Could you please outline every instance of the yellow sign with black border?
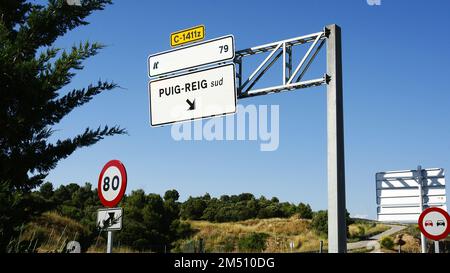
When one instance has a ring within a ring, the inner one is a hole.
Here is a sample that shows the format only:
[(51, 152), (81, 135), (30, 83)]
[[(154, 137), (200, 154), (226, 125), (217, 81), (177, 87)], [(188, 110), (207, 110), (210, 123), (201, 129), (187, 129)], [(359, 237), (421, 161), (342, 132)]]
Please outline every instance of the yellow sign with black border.
[(182, 30), (172, 33), (171, 34), (171, 46), (174, 47), (197, 41), (203, 40), (205, 37), (205, 27), (204, 25), (200, 25), (191, 28)]

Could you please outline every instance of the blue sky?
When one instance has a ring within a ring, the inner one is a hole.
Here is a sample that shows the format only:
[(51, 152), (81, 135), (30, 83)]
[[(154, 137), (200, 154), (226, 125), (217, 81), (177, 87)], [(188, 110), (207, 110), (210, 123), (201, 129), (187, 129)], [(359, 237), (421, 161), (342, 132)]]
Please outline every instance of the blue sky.
[[(369, 6), (365, 0), (339, 1), (323, 0), (295, 1), (120, 1), (89, 17), (90, 25), (78, 28), (57, 41), (56, 46), (66, 49), (81, 41), (100, 41), (108, 46), (98, 55), (86, 61), (85, 67), (61, 93), (85, 86), (100, 79), (114, 81), (124, 88), (98, 95), (92, 102), (75, 110), (55, 127), (54, 139), (70, 137), (83, 131), (86, 126), (119, 125), (128, 129), (129, 135), (108, 138), (93, 146), (78, 150), (70, 157), (60, 162), (46, 179), (57, 185), (90, 182), (96, 185), (101, 167), (111, 159), (119, 159), (126, 165), (129, 182), (127, 192), (140, 188), (146, 191), (162, 194), (169, 189), (178, 189), (182, 201), (191, 196), (202, 195), (207, 192), (214, 196), (247, 192), (268, 197), (276, 196), (282, 201), (310, 203), (314, 210), (327, 209), (326, 153), (326, 87), (321, 87), (239, 101), (243, 104), (280, 105), (280, 146), (275, 152), (261, 152), (257, 141), (186, 141), (176, 142), (171, 138), (170, 127), (152, 128), (149, 123), (148, 81), (146, 64), (148, 55), (170, 49), (169, 33), (203, 23), (206, 28), (206, 40), (233, 33), (237, 50), (319, 31), (327, 24), (336, 23), (342, 27), (343, 41), (346, 183), (347, 208), (353, 214), (376, 218), (375, 173), (381, 171), (413, 168), (417, 166), (450, 168), (450, 90), (448, 86), (450, 53), (448, 46), (450, 39), (448, 35), (450, 1), (437, 1), (382, 0), (380, 6)], [(323, 55), (311, 72), (319, 76), (326, 71)]]

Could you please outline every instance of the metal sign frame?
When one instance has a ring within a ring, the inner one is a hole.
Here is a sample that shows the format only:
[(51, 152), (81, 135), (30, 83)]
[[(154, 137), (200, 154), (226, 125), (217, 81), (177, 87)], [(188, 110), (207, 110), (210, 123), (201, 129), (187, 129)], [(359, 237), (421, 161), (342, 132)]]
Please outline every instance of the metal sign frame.
[[(237, 65), (238, 93), (238, 100), (261, 95), (325, 85), (327, 86), (327, 162), (328, 196), (328, 253), (345, 253), (347, 249), (346, 207), (345, 188), (345, 166), (343, 100), (342, 50), (341, 29), (338, 25), (333, 24), (327, 26), (320, 32), (237, 51), (235, 61)], [(277, 61), (282, 56), (283, 66), (280, 84), (259, 89), (252, 89), (255, 85)], [(306, 73), (325, 44), (326, 44), (326, 54), (327, 70), (321, 79), (303, 80)], [(256, 68), (244, 82), (243, 76), (243, 65), (246, 58), (265, 52), (270, 52), (263, 62)], [(293, 71), (293, 49), (295, 45), (311, 44), (308, 50)]]
[[(424, 169), (419, 165), (416, 170), (392, 171), (394, 172), (383, 172), (380, 174), (387, 173), (401, 173), (410, 172), (411, 176), (406, 177), (410, 179), (416, 180), (417, 184), (417, 193), (419, 201), (418, 205), (421, 212), (422, 212), (426, 204), (424, 204), (424, 197), (428, 197), (424, 195), (424, 180), (427, 181), (427, 185), (430, 178), (428, 175), (427, 171), (437, 171), (441, 172), (437, 175), (431, 177), (436, 178), (443, 178), (445, 177), (444, 173), (444, 169), (440, 168), (428, 169)], [(426, 245), (426, 238), (422, 232), (421, 235), (421, 250), (422, 254), (427, 252)], [(436, 251), (439, 251), (439, 246), (438, 242), (435, 242), (435, 247)], [(378, 172), (375, 177), (378, 181)], [(445, 190), (445, 179), (443, 185)], [(377, 195), (377, 205), (378, 203), (378, 193)], [(432, 180), (431, 184), (435, 183)], [(422, 173), (425, 172), (425, 175)], [(378, 215), (378, 210), (377, 213)], [(419, 218), (420, 220), (420, 215)], [(378, 189), (378, 185), (377, 186)]]
[(377, 220), (390, 222), (391, 217), (393, 222), (410, 223), (416, 223), (421, 213), (425, 207), (441, 207), (446, 209), (445, 172), (443, 168), (433, 168), (423, 169), (419, 166), (417, 170), (407, 170), (383, 172), (376, 173), (375, 177), (376, 183)]
[[(328, 253), (343, 253), (347, 251), (346, 205), (345, 190), (344, 124), (343, 109), (343, 88), (341, 30), (339, 26), (333, 24), (325, 27), (323, 31), (291, 39), (276, 42), (242, 50), (236, 51), (234, 61), (238, 67), (236, 77), (238, 82), (237, 97), (239, 99), (297, 89), (326, 85), (327, 89), (327, 162), (328, 196)], [(254, 85), (259, 81), (281, 56), (283, 56), (283, 68), (281, 81), (279, 85), (253, 90)], [(302, 81), (306, 73), (317, 55), (326, 43), (326, 53), (327, 71), (322, 78)], [(254, 55), (272, 51), (269, 55), (244, 82), (243, 75), (243, 61)], [(309, 49), (293, 72), (293, 60), (292, 50), (293, 46), (312, 43)]]
[[(326, 84), (327, 79), (325, 75), (321, 78), (306, 81), (302, 81), (306, 73), (316, 57), (326, 43), (328, 30), (327, 27), (324, 31), (285, 40), (275, 42), (242, 50), (237, 51), (235, 61), (238, 66), (238, 72), (237, 76), (239, 85), (238, 90), (239, 98), (244, 98), (278, 92), (304, 88)], [(254, 90), (252, 88), (276, 62), (282, 55), (283, 63), (280, 85)], [(243, 75), (243, 63), (246, 57), (267, 52), (271, 52), (264, 60), (251, 74), (244, 82)], [(293, 72), (293, 50), (295, 46), (310, 43), (311, 45)]]

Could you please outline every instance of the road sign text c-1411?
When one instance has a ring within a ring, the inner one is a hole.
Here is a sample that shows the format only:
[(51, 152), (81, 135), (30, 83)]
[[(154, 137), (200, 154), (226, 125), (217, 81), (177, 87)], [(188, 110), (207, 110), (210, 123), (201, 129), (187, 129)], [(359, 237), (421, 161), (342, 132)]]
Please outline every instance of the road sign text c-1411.
[(189, 43), (202, 40), (205, 38), (205, 29), (204, 25), (201, 25), (187, 29), (178, 31), (171, 34), (171, 39), (170, 43), (172, 47), (178, 46)]

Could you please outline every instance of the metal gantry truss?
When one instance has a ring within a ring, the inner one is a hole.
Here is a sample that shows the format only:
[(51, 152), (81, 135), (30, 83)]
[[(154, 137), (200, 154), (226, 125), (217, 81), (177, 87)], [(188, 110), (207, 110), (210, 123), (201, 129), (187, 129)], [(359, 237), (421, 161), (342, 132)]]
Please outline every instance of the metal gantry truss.
[[(324, 29), (323, 31), (303, 36), (275, 42), (242, 50), (236, 51), (235, 62), (237, 66), (237, 92), (238, 98), (244, 98), (272, 93), (323, 85), (327, 83), (327, 78), (326, 74), (321, 78), (302, 81), (306, 73), (316, 57), (326, 42), (328, 30)], [(282, 56), (282, 74), (278, 85), (257, 89), (252, 89), (255, 85), (277, 61)], [(243, 74), (243, 65), (247, 57), (267, 52), (271, 52), (245, 80)], [(293, 71), (293, 48), (299, 45), (306, 44), (311, 43), (309, 49)]]
[[(344, 136), (343, 101), (342, 62), (341, 29), (338, 25), (328, 25), (320, 32), (242, 50), (236, 52), (234, 61), (237, 66), (237, 97), (241, 99), (256, 96), (316, 86), (327, 85), (327, 166), (328, 188), (328, 253), (341, 253), (346, 252), (346, 240), (347, 234), (346, 230), (345, 173)], [(326, 53), (327, 71), (322, 78), (309, 80), (302, 80), (318, 54), (325, 44), (327, 45)], [(277, 61), (282, 56), (282, 73), (279, 84), (257, 89), (253, 89), (255, 85)], [(244, 80), (243, 67), (244, 61), (247, 57), (266, 52), (271, 52), (248, 77)], [(293, 49), (296, 45), (311, 44), (297, 66), (293, 70)]]

